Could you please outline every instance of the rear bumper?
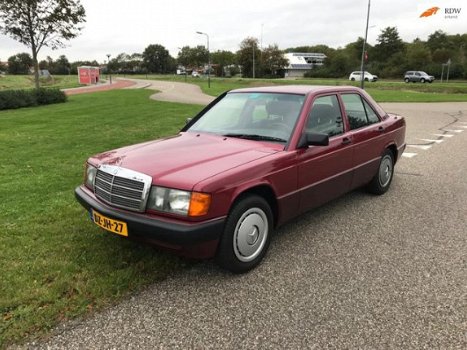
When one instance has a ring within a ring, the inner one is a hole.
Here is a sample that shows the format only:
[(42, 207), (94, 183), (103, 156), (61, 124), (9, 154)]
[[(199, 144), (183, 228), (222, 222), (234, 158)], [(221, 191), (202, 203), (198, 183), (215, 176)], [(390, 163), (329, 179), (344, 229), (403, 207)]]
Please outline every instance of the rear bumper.
[(209, 258), (214, 256), (221, 235), (224, 227), (225, 218), (220, 218), (204, 222), (175, 222), (174, 220), (154, 218), (140, 213), (134, 213), (114, 208), (107, 205), (96, 199), (93, 193), (83, 186), (80, 186), (75, 189), (75, 197), (88, 212), (92, 209), (112, 219), (126, 222), (128, 226), (128, 238), (153, 244), (186, 256), (197, 258)]

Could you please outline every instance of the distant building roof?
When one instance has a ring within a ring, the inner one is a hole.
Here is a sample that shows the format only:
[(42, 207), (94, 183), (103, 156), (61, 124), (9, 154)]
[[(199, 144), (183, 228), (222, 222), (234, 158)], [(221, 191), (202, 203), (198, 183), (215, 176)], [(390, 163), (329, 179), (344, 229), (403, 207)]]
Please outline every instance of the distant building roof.
[(286, 53), (285, 56), (289, 62), (287, 69), (310, 70), (314, 65), (322, 65), (327, 57), (324, 53)]

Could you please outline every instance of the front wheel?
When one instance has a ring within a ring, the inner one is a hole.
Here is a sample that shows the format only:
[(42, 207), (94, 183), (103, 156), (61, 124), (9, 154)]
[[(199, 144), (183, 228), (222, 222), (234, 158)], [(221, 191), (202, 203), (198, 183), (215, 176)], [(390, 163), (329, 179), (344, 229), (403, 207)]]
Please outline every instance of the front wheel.
[(238, 201), (231, 210), (226, 221), (224, 232), (219, 245), (216, 257), (217, 263), (222, 267), (235, 273), (243, 273), (252, 269), (258, 265), (265, 255), (269, 246), (273, 228), (273, 216), (272, 211), (268, 203), (263, 198), (256, 195), (247, 195)]
[(410, 79), (409, 81), (409, 78), (405, 78), (404, 81), (407, 83), (409, 83)]
[(381, 195), (385, 193), (389, 188), (392, 181), (394, 170), (394, 156), (391, 150), (387, 149), (383, 154), (377, 172), (367, 187), (368, 191), (374, 194)]
[(425, 79), (423, 78), (421, 78), (420, 82), (423, 83), (425, 83)]

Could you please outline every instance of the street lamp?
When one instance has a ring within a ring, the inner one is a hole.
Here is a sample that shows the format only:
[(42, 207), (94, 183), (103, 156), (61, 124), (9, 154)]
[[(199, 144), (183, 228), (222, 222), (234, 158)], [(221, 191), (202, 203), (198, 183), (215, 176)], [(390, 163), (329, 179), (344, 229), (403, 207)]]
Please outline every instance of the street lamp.
[(209, 43), (209, 36), (208, 34), (203, 32), (197, 31), (196, 33), (201, 35), (205, 35), (207, 38), (207, 42), (208, 60), (208, 86), (210, 89), (210, 67), (211, 65), (210, 60)]
[(363, 44), (361, 60), (361, 82), (360, 86), (363, 90), (364, 88), (364, 66), (365, 52), (367, 39), (368, 29), (369, 20), (370, 8), (370, 0), (368, 0), (368, 4), (367, 17), (366, 25), (365, 36)]
[(111, 85), (112, 83), (112, 78), (111, 76), (109, 67), (111, 54), (107, 54), (106, 56), (108, 57), (107, 69), (109, 77), (109, 81)]

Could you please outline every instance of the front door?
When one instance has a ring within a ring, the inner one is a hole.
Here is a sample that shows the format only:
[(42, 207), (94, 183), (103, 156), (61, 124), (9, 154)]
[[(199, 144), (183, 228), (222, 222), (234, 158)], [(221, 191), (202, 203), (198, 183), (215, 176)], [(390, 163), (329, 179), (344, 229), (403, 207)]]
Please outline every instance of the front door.
[(298, 152), (298, 189), (300, 193), (300, 213), (318, 206), (341, 195), (350, 189), (352, 177), (352, 137), (346, 133), (337, 95), (318, 96), (314, 101), (305, 126), (307, 132), (325, 133), (329, 135), (329, 146), (311, 146)]

